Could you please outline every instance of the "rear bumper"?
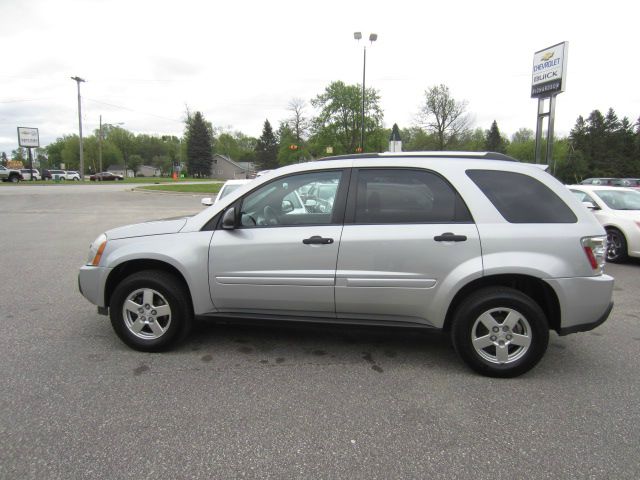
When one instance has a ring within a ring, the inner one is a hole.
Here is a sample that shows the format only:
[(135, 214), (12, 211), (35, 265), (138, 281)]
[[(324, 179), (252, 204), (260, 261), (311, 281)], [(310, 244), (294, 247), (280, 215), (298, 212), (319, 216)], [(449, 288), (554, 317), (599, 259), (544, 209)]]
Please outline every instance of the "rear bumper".
[(613, 293), (614, 279), (608, 275), (601, 275), (593, 277), (580, 277), (553, 279), (545, 280), (555, 291), (560, 304), (561, 320), (558, 331), (559, 335), (591, 330), (606, 321), (613, 307), (612, 297)]
[(559, 335), (562, 336), (574, 333), (589, 331), (594, 329), (605, 322), (608, 318), (613, 308), (614, 303), (612, 301), (606, 310), (599, 319), (591, 323), (575, 325), (571, 327), (561, 328), (558, 332)]

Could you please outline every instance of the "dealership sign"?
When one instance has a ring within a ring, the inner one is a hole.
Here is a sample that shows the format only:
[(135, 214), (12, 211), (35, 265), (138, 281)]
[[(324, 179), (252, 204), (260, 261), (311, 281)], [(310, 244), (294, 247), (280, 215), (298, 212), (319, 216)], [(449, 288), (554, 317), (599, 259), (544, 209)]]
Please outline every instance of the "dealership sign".
[(28, 148), (33, 147), (39, 147), (39, 137), (38, 128), (17, 127), (18, 133), (19, 146)]
[(568, 46), (568, 42), (563, 42), (535, 53), (533, 62), (531, 96), (533, 98), (549, 97), (565, 91), (565, 86)]

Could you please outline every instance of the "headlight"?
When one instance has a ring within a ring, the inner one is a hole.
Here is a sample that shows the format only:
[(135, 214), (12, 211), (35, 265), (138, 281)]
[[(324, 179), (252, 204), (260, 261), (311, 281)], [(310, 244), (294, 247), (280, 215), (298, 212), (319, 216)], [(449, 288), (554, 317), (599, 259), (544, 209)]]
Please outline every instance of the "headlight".
[(103, 233), (95, 239), (93, 243), (91, 244), (87, 261), (87, 265), (98, 266), (100, 262), (103, 253), (106, 246), (107, 240), (106, 234)]

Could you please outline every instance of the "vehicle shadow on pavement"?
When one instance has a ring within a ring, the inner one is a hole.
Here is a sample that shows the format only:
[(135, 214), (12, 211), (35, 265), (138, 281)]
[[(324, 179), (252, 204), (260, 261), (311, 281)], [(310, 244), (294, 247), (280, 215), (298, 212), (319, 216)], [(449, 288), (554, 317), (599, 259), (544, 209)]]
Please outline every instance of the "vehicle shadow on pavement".
[(449, 369), (464, 370), (451, 345), (448, 335), (434, 330), (341, 325), (296, 324), (284, 322), (261, 322), (223, 323), (219, 321), (197, 320), (191, 334), (182, 345), (181, 352), (196, 352), (204, 363), (216, 360), (254, 362), (264, 365), (285, 366), (293, 364), (353, 364), (357, 362), (366, 362), (372, 370), (382, 374), (385, 367), (400, 364), (420, 367), (431, 366)]

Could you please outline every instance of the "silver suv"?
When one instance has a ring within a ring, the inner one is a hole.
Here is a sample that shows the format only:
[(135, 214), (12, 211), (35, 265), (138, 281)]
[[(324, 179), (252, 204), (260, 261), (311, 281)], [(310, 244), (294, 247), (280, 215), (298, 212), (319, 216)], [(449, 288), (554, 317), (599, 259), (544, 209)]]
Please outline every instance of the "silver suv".
[[(432, 152), (335, 157), (274, 170), (245, 185), (193, 217), (137, 224), (109, 230), (93, 242), (86, 265), (79, 270), (80, 292), (110, 318), (116, 333), (130, 347), (145, 351), (165, 350), (187, 335), (193, 317), (304, 321), (430, 328), (449, 332), (457, 353), (472, 369), (489, 376), (512, 377), (530, 370), (546, 352), (550, 328), (561, 335), (593, 329), (605, 321), (612, 308), (613, 279), (603, 273), (605, 254), (605, 231), (574, 195), (537, 165), (519, 163), (499, 154)], [(305, 208), (292, 208), (290, 193), (301, 199)]]

